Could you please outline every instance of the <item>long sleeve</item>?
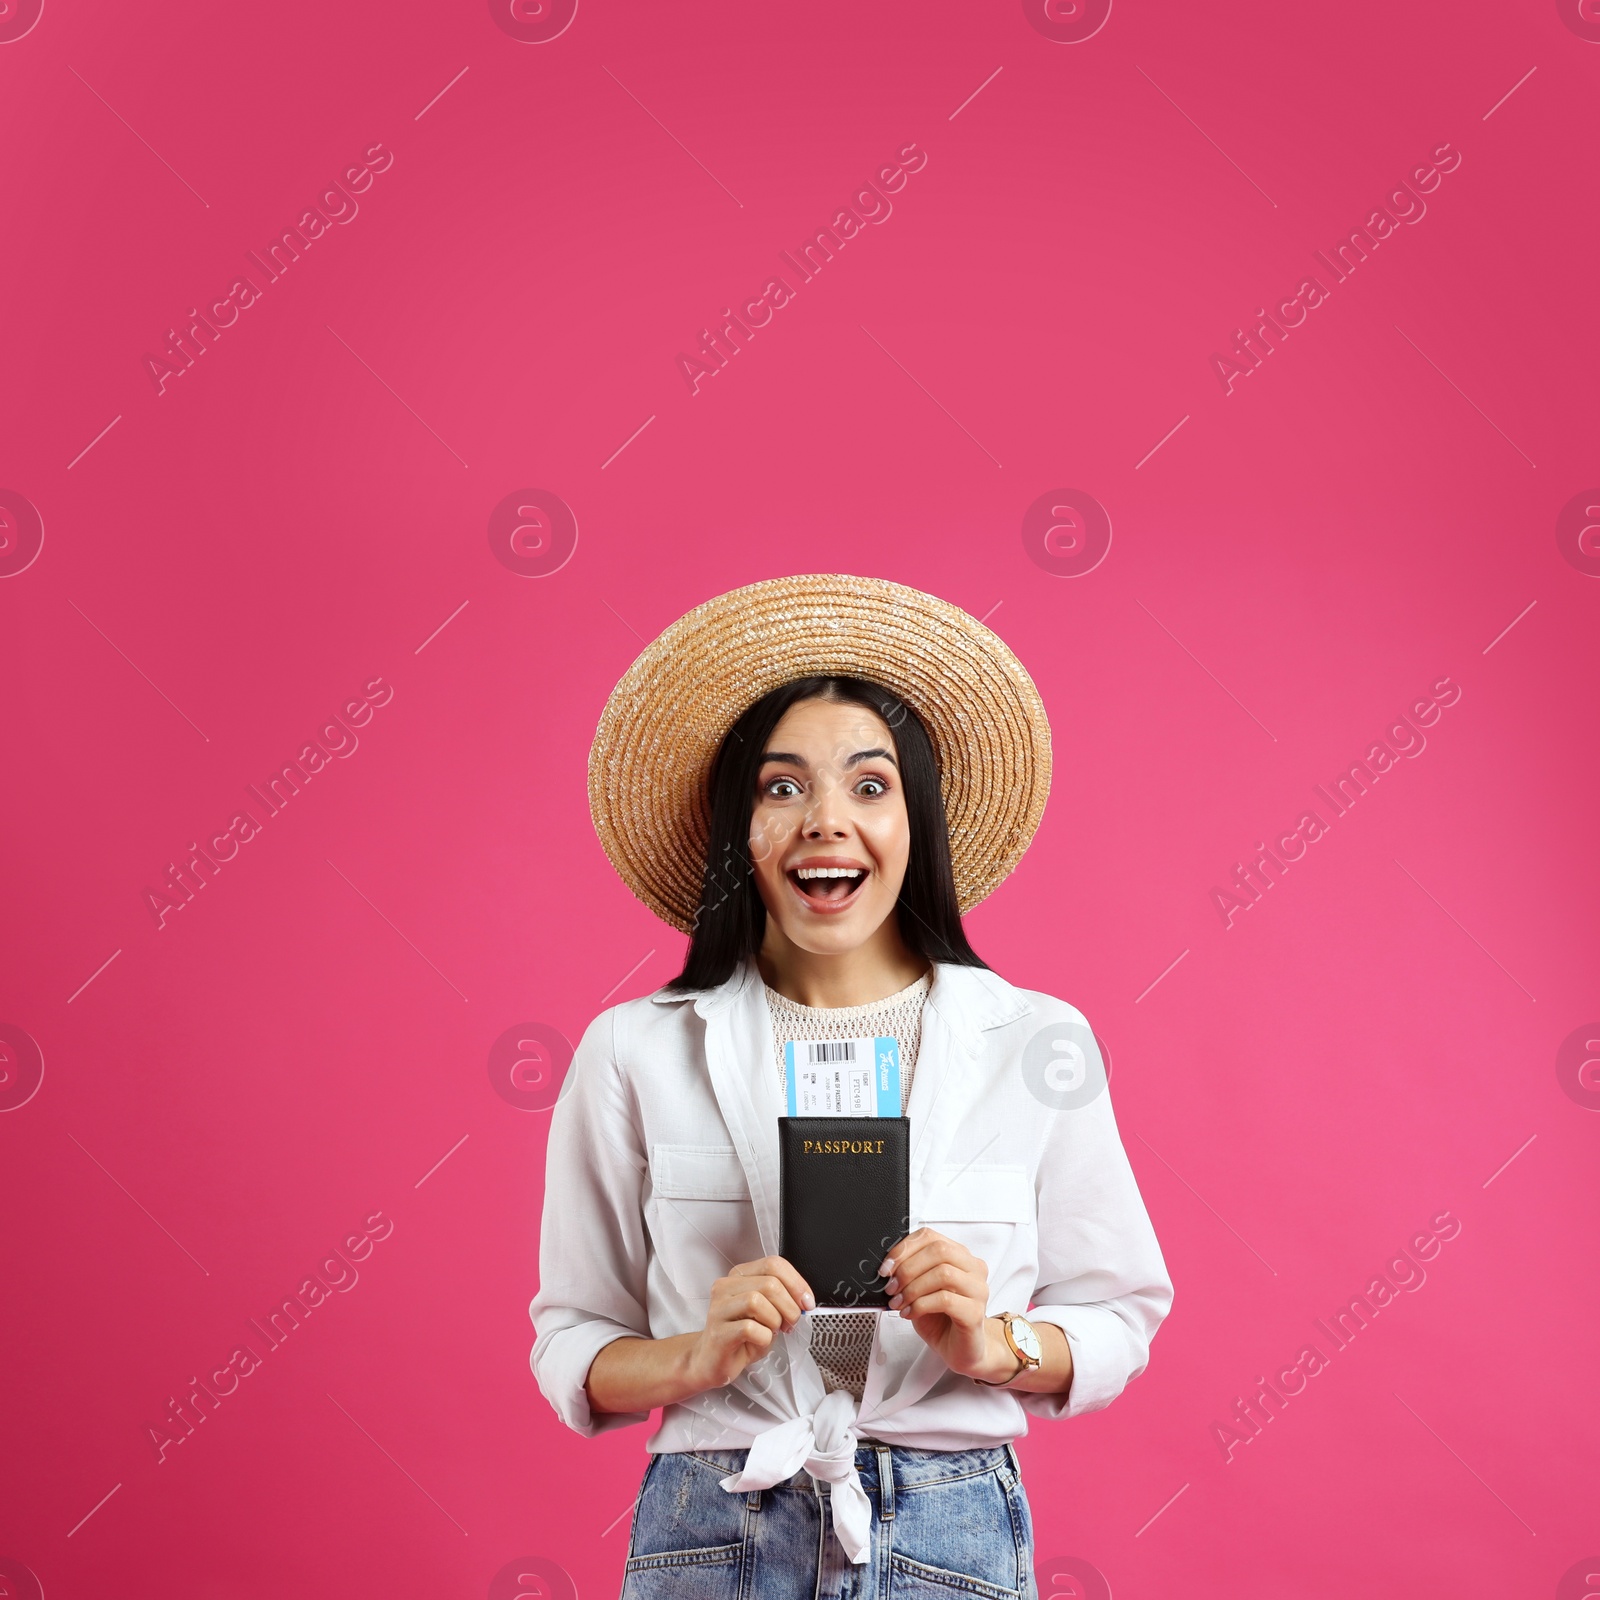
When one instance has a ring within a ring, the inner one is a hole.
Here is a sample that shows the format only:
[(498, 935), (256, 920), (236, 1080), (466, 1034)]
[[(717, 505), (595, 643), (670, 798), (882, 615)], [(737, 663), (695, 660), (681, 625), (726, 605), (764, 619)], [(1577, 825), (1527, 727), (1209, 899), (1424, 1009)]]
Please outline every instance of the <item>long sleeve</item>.
[(602, 1347), (620, 1337), (650, 1337), (646, 1284), (648, 1248), (643, 1219), (643, 1190), (647, 1161), (614, 1054), (615, 1011), (602, 1014), (584, 1033), (552, 1116), (548, 1144), (539, 1259), (540, 1287), (529, 1308), (536, 1336), (530, 1364), (543, 1393), (565, 1424), (586, 1437), (648, 1419), (646, 1414), (592, 1414), (585, 1387), (589, 1367)]
[[(1027, 1411), (1046, 1418), (1069, 1417), (1106, 1407), (1147, 1366), (1151, 1339), (1173, 1303), (1173, 1286), (1119, 1135), (1107, 1087), (1087, 1105), (1055, 1112), (1037, 1182), (1039, 1271), (1030, 1320), (1057, 1324), (1068, 1339), (1075, 1368), (1068, 1395), (1017, 1393)], [(1091, 1066), (1105, 1082), (1094, 1037), (1085, 1022), (1080, 1037), (1095, 1056)]]

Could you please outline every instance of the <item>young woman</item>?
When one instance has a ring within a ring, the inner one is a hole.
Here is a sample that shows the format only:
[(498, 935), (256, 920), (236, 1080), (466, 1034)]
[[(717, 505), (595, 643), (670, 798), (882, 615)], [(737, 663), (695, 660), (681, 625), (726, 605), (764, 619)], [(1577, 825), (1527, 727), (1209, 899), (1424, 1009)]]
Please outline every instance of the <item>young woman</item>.
[[(970, 948), (959, 917), (1013, 869), (1036, 829), (1050, 781), (1049, 729), (1033, 682), (1000, 639), (959, 609), (898, 584), (815, 575), (756, 584), (699, 606), (647, 649), (610, 698), (590, 759), (591, 804), (603, 845), (630, 888), (691, 940), (682, 974), (656, 994), (606, 1010), (583, 1035), (554, 1113), (549, 1141), (533, 1371), (559, 1416), (586, 1437), (663, 1413), (633, 1518), (624, 1600), (796, 1600), (816, 1596), (1033, 1596), (1031, 1520), (1012, 1443), (1033, 1417), (1069, 1417), (1106, 1406), (1144, 1366), (1173, 1289), (1116, 1129), (1099, 1051), (1085, 1018), (1066, 1002), (1007, 985)], [(778, 1146), (787, 1041), (894, 1037), (911, 1140), (911, 1230), (878, 1265), (890, 1297), (887, 1312), (818, 1310), (813, 1289), (778, 1251)]]

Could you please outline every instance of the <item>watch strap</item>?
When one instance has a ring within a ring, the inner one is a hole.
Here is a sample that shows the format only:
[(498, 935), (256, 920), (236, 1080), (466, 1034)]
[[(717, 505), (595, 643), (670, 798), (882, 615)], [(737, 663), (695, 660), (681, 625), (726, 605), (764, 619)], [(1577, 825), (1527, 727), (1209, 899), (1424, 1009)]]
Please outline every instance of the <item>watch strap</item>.
[(1019, 1349), (1011, 1331), (1011, 1323), (1015, 1314), (1008, 1312), (996, 1314), (1002, 1322), (1006, 1337), (1007, 1344), (1017, 1358), (1018, 1364), (1016, 1371), (1003, 1380), (991, 1380), (975, 1379), (974, 1381), (989, 1387), (1007, 1387), (1025, 1372), (1042, 1367), (1042, 1360), (1031, 1360)]

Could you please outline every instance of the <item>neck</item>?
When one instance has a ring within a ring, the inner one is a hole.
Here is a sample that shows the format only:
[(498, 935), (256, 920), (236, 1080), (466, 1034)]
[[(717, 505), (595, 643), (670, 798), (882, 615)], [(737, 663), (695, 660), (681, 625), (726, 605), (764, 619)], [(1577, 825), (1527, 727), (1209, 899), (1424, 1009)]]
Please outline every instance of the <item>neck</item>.
[(757, 963), (764, 981), (784, 997), (804, 1006), (838, 1008), (870, 1004), (904, 990), (930, 969), (928, 962), (913, 954), (905, 944), (894, 918), (890, 917), (865, 944), (845, 953), (817, 954), (791, 943), (769, 916)]

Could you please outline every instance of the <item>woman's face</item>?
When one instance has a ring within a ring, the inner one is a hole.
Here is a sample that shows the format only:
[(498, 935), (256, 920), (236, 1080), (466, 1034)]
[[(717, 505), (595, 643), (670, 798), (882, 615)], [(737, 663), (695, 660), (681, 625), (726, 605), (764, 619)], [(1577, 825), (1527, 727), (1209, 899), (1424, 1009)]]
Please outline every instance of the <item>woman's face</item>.
[(750, 852), (759, 892), (771, 921), (792, 945), (818, 955), (842, 954), (864, 945), (890, 917), (898, 899), (909, 857), (909, 822), (893, 736), (881, 717), (864, 706), (812, 699), (794, 704), (773, 730), (760, 769), (750, 831)]

